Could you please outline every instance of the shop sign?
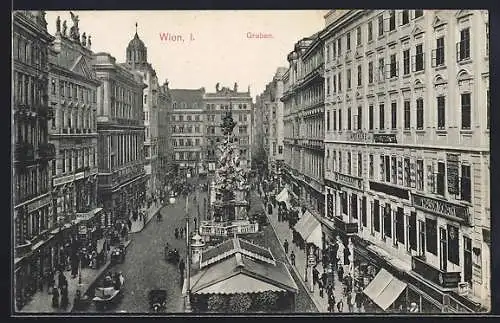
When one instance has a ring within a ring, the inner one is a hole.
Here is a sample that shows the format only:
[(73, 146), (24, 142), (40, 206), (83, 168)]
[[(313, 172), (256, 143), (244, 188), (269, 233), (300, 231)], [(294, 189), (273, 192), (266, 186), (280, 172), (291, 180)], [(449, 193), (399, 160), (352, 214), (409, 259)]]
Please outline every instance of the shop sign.
[(74, 175), (68, 175), (66, 176), (65, 176), (53, 179), (53, 186), (57, 186), (74, 181)]
[(393, 196), (397, 197), (402, 199), (409, 200), (409, 194), (408, 190), (393, 186), (385, 184), (385, 183), (371, 181), (369, 182), (370, 188), (371, 190), (380, 192)]
[(459, 182), (459, 155), (457, 154), (447, 154), (447, 180), (448, 192), (451, 194), (458, 194)]
[(85, 172), (81, 172), (76, 174), (75, 175), (74, 180), (76, 180), (83, 179), (85, 176)]
[(429, 211), (433, 213), (447, 217), (452, 217), (453, 220), (458, 219), (467, 224), (469, 224), (470, 220), (469, 209), (466, 207), (435, 199), (416, 194), (412, 194), (412, 198), (414, 206), (424, 210)]
[(29, 214), (30, 213), (50, 203), (51, 199), (51, 197), (50, 195), (46, 195), (46, 196), (35, 201), (29, 204), (28, 204), (27, 208)]
[(335, 181), (341, 184), (352, 187), (356, 189), (364, 190), (363, 189), (363, 183), (362, 179), (347, 175), (339, 173), (340, 172), (336, 172), (334, 173), (335, 177)]
[(374, 134), (373, 137), (374, 142), (377, 143), (387, 143), (396, 144), (397, 142), (396, 134)]
[(373, 135), (365, 132), (363, 131), (359, 131), (355, 132), (351, 132), (346, 135), (346, 141), (357, 142), (368, 143), (373, 142)]

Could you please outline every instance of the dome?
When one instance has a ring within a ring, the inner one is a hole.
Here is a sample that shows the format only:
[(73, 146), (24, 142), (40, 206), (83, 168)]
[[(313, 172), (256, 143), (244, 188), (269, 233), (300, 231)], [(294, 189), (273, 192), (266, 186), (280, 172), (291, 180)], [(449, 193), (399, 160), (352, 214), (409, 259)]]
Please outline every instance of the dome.
[(136, 32), (133, 39), (130, 41), (127, 47), (127, 50), (141, 49), (146, 49), (144, 42), (141, 40)]
[(139, 37), (137, 31), (137, 23), (136, 25), (136, 30), (135, 34), (133, 38), (129, 43), (126, 50), (126, 59), (127, 63), (133, 66), (137, 64), (142, 65), (140, 64), (147, 63), (147, 49), (143, 41)]

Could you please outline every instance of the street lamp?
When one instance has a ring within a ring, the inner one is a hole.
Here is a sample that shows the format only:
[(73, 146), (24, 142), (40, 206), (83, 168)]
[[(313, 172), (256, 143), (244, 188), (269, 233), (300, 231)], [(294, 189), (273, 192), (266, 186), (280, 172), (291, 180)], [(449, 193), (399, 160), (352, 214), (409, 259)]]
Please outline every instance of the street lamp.
[(186, 287), (185, 308), (185, 312), (189, 312), (188, 313), (192, 312), (192, 310), (190, 300), (190, 269), (191, 263), (190, 258), (190, 232), (189, 227), (190, 217), (188, 208), (189, 200), (189, 195), (187, 195), (186, 198), (185, 210), (186, 230), (186, 262), (185, 260), (186, 266), (185, 265), (186, 271)]

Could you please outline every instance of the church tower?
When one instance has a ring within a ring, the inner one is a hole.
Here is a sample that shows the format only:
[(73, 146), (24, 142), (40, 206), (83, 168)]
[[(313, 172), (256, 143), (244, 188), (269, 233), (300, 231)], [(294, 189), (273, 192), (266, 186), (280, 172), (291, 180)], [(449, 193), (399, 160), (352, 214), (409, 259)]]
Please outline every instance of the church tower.
[(136, 24), (136, 32), (133, 39), (129, 43), (126, 50), (126, 62), (134, 68), (136, 66), (138, 67), (143, 64), (147, 63), (147, 49), (143, 41), (139, 37), (137, 31), (137, 22)]

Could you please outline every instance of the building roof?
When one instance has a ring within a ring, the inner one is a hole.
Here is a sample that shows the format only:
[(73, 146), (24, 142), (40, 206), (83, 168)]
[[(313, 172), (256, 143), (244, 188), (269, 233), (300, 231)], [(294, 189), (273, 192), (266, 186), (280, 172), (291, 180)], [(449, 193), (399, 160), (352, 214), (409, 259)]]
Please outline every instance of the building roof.
[(144, 43), (139, 37), (137, 32), (136, 32), (133, 38), (129, 43), (127, 47), (127, 50), (132, 49), (140, 49), (142, 50), (146, 48), (145, 44)]
[(248, 257), (272, 264), (275, 264), (276, 262), (270, 250), (254, 244), (240, 238), (234, 238), (225, 241), (220, 244), (213, 247), (202, 252), (200, 259), (200, 268), (202, 268), (225, 259), (237, 253), (243, 254)]
[[(192, 103), (199, 103), (203, 101), (204, 88), (199, 88), (201, 89), (169, 89), (171, 96), (173, 102), (184, 102), (186, 103), (188, 108), (192, 108)], [(202, 104), (197, 108), (203, 108)], [(177, 106), (177, 110), (178, 109), (182, 108), (179, 106)]]
[(191, 292), (195, 294), (215, 294), (254, 293), (266, 291), (284, 291), (297, 292), (298, 288), (285, 264), (281, 262), (277, 262), (273, 264), (257, 260), (237, 252), (219, 262), (210, 265), (195, 272), (192, 276), (190, 282)]

